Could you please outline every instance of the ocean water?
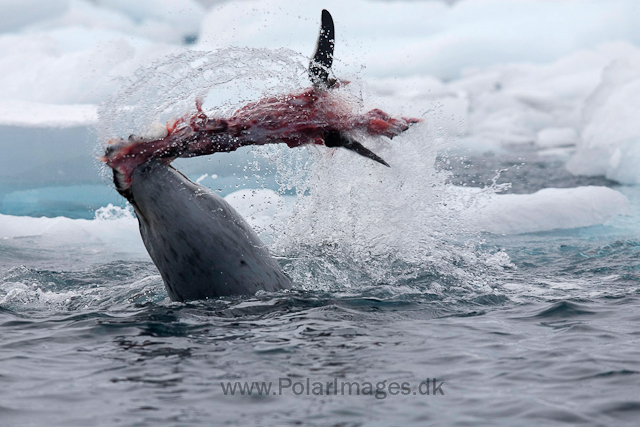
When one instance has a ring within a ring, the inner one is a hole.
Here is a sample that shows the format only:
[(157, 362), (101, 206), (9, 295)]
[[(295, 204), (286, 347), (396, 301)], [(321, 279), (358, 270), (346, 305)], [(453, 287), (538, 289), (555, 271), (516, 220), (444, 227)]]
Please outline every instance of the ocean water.
[[(0, 20), (4, 92), (0, 96), (0, 415), (0, 426), (403, 425), (551, 425), (636, 426), (640, 416), (640, 135), (637, 119), (640, 76), (636, 4), (629, 0), (558, 3), (551, 1), (353, 2), (225, 2), (55, 2), (30, 0), (30, 9), (11, 1), (1, 4), (16, 20)], [(224, 115), (259, 96), (294, 91), (306, 86), (306, 32), (313, 43), (320, 8), (330, 8), (339, 27), (335, 71), (352, 82), (340, 94), (357, 112), (376, 107), (425, 120), (394, 140), (363, 138), (363, 142), (392, 165), (390, 169), (342, 150), (272, 146), (174, 162), (177, 169), (226, 198), (258, 232), (295, 285), (288, 291), (183, 303), (171, 302), (140, 238), (135, 217), (110, 184), (108, 172), (94, 159), (109, 138), (151, 134), (164, 122), (194, 111), (197, 96), (207, 111)], [(388, 38), (370, 38), (382, 26)]]
[[(638, 396), (640, 295), (640, 237), (624, 226), (633, 219), (627, 217), (612, 225), (515, 235), (483, 235), (474, 253), (500, 253), (509, 257), (481, 263), (459, 258), (426, 264), (403, 263), (399, 258), (343, 259), (346, 249), (326, 244), (304, 249), (304, 255), (284, 254), (279, 261), (297, 281), (293, 291), (188, 303), (169, 302), (154, 264), (138, 255), (112, 255), (107, 263), (97, 245), (60, 244), (49, 249), (38, 235), (0, 240), (3, 263), (0, 278), (0, 306), (2, 403), (0, 410), (3, 425), (410, 425), (415, 424), (492, 425), (634, 425), (640, 412)], [(519, 181), (516, 188), (536, 187), (535, 165), (520, 169), (535, 182)], [(453, 179), (469, 179), (461, 168)], [(634, 187), (628, 197), (640, 196)], [(376, 275), (378, 268), (392, 273)]]

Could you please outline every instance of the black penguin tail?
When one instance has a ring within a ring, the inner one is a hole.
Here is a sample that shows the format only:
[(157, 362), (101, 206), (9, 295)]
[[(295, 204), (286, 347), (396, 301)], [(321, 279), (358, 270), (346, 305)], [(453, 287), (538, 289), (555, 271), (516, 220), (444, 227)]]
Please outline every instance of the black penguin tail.
[(321, 19), (321, 26), (314, 55), (310, 62), (308, 71), (309, 77), (314, 86), (328, 89), (332, 87), (336, 84), (337, 80), (329, 76), (332, 67), (335, 42), (335, 34), (334, 23), (331, 15), (327, 10), (323, 9)]

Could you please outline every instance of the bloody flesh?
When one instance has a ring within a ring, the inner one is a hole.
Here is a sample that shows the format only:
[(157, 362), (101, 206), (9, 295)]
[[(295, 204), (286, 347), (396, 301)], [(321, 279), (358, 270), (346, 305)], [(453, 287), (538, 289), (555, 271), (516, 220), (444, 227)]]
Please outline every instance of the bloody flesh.
[(190, 117), (184, 117), (167, 125), (167, 135), (163, 138), (145, 140), (131, 137), (127, 140), (111, 140), (102, 161), (122, 175), (123, 183), (130, 184), (131, 174), (136, 167), (152, 159), (162, 159), (168, 163), (179, 157), (191, 157), (233, 151), (242, 146), (275, 143), (285, 143), (292, 148), (307, 144), (324, 144), (326, 136), (354, 132), (360, 132), (372, 136), (385, 136), (391, 138), (406, 130), (411, 125), (422, 120), (413, 118), (392, 117), (377, 108), (363, 114), (354, 112), (353, 106), (335, 91), (313, 87), (296, 94), (266, 98), (246, 105), (238, 110), (228, 119), (207, 116), (201, 109), (201, 103), (197, 103), (198, 112)]

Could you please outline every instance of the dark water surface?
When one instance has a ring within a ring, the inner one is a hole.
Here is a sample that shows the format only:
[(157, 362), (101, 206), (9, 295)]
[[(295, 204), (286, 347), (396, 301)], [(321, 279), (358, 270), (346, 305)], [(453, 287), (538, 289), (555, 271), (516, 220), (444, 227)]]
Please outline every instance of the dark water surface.
[[(31, 283), (40, 288), (20, 303), (15, 299), (1, 308), (0, 415), (4, 425), (204, 425), (223, 423), (241, 425), (303, 424), (308, 425), (401, 425), (421, 423), (523, 425), (577, 423), (592, 425), (634, 425), (640, 415), (639, 383), (640, 379), (640, 241), (622, 241), (604, 245), (587, 245), (574, 235), (552, 249), (535, 248), (536, 240), (546, 236), (530, 236), (511, 251), (517, 268), (492, 292), (456, 298), (444, 291), (434, 292), (427, 283), (413, 283), (413, 289), (396, 292), (380, 286), (349, 293), (305, 291), (186, 304), (168, 303), (152, 265), (108, 264), (89, 270), (57, 272), (17, 267), (3, 272), (3, 282)], [(307, 395), (307, 382), (357, 382), (364, 388), (367, 381), (382, 390), (372, 395), (336, 395), (325, 387), (321, 396)], [(225, 395), (220, 384), (228, 382), (273, 382), (271, 396)], [(430, 379), (430, 395), (413, 394), (425, 379)], [(394, 383), (409, 383), (410, 393), (398, 387), (388, 388)], [(135, 284), (110, 288), (111, 283)], [(295, 391), (288, 385), (300, 382)], [(438, 386), (433, 396), (433, 378)]]

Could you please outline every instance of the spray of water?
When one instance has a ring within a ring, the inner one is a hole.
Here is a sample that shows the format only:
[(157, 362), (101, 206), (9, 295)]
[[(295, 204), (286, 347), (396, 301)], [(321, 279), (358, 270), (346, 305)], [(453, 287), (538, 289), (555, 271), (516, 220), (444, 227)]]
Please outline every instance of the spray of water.
[[(291, 213), (272, 224), (271, 249), (284, 263), (287, 272), (300, 287), (322, 289), (388, 285), (398, 288), (407, 283), (441, 292), (454, 288), (486, 292), (492, 285), (486, 271), (500, 269), (510, 262), (501, 253), (496, 256), (478, 251), (479, 238), (461, 221), (459, 195), (446, 184), (446, 173), (436, 167), (437, 155), (446, 148), (450, 138), (430, 126), (428, 120), (391, 141), (385, 138), (373, 139), (360, 135), (352, 135), (390, 163), (388, 168), (344, 150), (332, 150), (325, 147), (290, 149), (283, 145), (254, 148), (254, 152), (276, 164), (280, 194), (295, 192), (297, 199)], [(125, 87), (100, 108), (100, 152), (108, 139), (132, 134), (143, 136), (170, 120), (196, 112), (196, 98), (202, 101), (207, 115), (225, 117), (248, 102), (270, 95), (295, 92), (309, 85), (306, 73), (307, 58), (287, 50), (272, 50), (228, 48), (210, 52), (190, 51), (176, 55), (139, 71)], [(365, 85), (355, 76), (351, 84), (340, 89), (355, 108), (364, 111), (367, 93)], [(259, 175), (259, 162), (255, 162), (253, 176)]]

